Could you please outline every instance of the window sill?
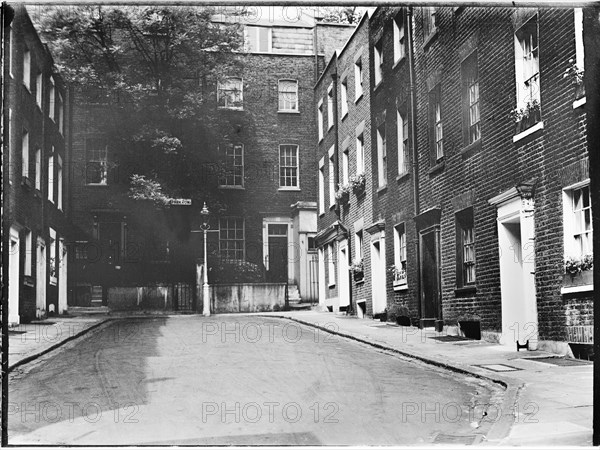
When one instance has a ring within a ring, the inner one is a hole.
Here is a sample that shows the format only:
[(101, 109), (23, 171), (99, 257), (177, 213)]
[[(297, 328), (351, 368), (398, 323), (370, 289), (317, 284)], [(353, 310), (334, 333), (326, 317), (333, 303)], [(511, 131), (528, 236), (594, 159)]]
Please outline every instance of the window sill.
[(319, 139), (318, 144), (319, 142), (319, 144), (323, 142), (324, 138), (324, 136), (320, 136)]
[(407, 55), (404, 55), (398, 59), (394, 64), (392, 68), (392, 70), (393, 70), (407, 59), (406, 56)]
[(50, 283), (52, 285), (56, 286), (57, 284), (57, 278), (55, 277), (50, 276), (49, 284)]
[(319, 213), (319, 217), (322, 218), (325, 216), (325, 212), (324, 211)]
[(218, 106), (218, 109), (221, 110), (227, 110), (238, 111), (242, 111), (245, 109), (242, 107), (234, 107), (222, 106)]
[(405, 284), (394, 284), (393, 286), (393, 290), (396, 291), (406, 291), (408, 290), (408, 286), (407, 283), (403, 283)]
[(363, 93), (362, 93), (357, 97), (355, 98), (354, 103), (357, 104), (361, 99), (363, 97)]
[(334, 125), (332, 122), (331, 124), (329, 124), (327, 129), (328, 133), (333, 127)]
[(572, 107), (573, 105), (573, 109), (576, 109), (581, 107), (585, 105), (586, 103), (586, 96), (583, 96), (583, 97), (574, 101)]
[(513, 143), (515, 143), (537, 132), (538, 131), (543, 130), (544, 126), (543, 121), (538, 122), (538, 123), (524, 131), (514, 136), (513, 137)]
[(86, 183), (86, 186), (89, 187), (108, 187), (108, 184), (104, 183)]
[(445, 165), (445, 163), (442, 159), (442, 161), (438, 162), (432, 167), (430, 169), (428, 172), (429, 175), (434, 175), (439, 172), (440, 172), (444, 169)]
[(332, 210), (335, 208), (336, 204), (335, 202), (331, 204), (330, 203), (329, 209)]
[(461, 156), (465, 159), (469, 158), (471, 156), (476, 153), (480, 150), (482, 146), (481, 139), (478, 140), (466, 146), (462, 149), (460, 151)]
[(455, 296), (461, 296), (465, 295), (474, 294), (477, 292), (476, 286), (465, 286), (461, 287), (456, 287), (454, 293), (455, 291)]
[(377, 189), (377, 193), (379, 194), (384, 193), (387, 189), (387, 184), (382, 186), (381, 186)]
[(34, 197), (35, 197), (41, 200), (42, 196), (41, 189), (40, 191), (37, 187), (34, 192)]
[(590, 292), (594, 291), (594, 286), (595, 285), (591, 284), (589, 285), (575, 286), (565, 287), (561, 287), (561, 293), (562, 295), (575, 293), (586, 292)]
[(342, 121), (348, 117), (348, 111), (344, 111), (346, 112), (342, 113), (341, 119)]
[(363, 285), (365, 283), (365, 279), (363, 277), (363, 279), (356, 281), (355, 279), (355, 285)]
[(300, 111), (296, 110), (277, 110), (278, 114), (300, 114)]
[(333, 289), (331, 288), (335, 288), (336, 284), (334, 283), (330, 283), (329, 285), (328, 283), (328, 288)]
[(234, 185), (218, 185), (219, 189), (232, 190), (245, 190), (245, 188), (244, 186)]
[(377, 81), (375, 85), (374, 90), (375, 91), (381, 86), (383, 82), (383, 78), (378, 81)]
[(397, 181), (399, 182), (409, 178), (410, 176), (410, 172), (407, 171), (407, 172), (402, 173), (397, 175), (396, 178)]
[(280, 187), (279, 186), (278, 191), (300, 191), (302, 190), (298, 187)]

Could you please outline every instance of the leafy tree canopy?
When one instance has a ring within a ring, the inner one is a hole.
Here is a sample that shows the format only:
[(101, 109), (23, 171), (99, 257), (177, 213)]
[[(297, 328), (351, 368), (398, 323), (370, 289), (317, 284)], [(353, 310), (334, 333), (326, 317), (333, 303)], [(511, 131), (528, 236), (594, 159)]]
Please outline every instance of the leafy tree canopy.
[[(215, 123), (215, 89), (206, 89), (225, 76), (240, 70), (242, 61), (237, 57), (243, 41), (239, 20), (225, 24), (212, 21), (214, 11), (211, 7), (82, 5), (42, 7), (35, 20), (55, 59), (56, 65), (63, 77), (75, 87), (78, 101), (109, 103), (111, 120), (106, 122), (106, 131), (123, 158), (121, 164), (134, 168), (131, 179), (130, 198), (164, 204), (172, 197), (198, 192), (200, 182), (197, 175), (198, 158), (209, 153), (206, 135)], [(245, 14), (239, 10), (232, 10), (231, 14)]]

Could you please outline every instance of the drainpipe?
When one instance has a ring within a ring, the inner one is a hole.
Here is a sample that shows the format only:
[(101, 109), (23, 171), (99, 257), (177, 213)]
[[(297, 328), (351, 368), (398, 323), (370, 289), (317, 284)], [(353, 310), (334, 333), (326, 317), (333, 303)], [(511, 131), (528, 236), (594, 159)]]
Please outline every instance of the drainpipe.
[[(413, 179), (414, 213), (415, 218), (419, 215), (420, 211), (419, 194), (419, 174), (416, 117), (417, 119), (416, 92), (416, 87), (415, 83), (416, 77), (414, 59), (414, 48), (413, 7), (407, 7), (408, 34), (408, 62), (409, 66), (410, 96), (411, 134), (411, 151), (412, 155)], [(418, 235), (415, 242), (416, 253), (417, 273), (417, 287), (419, 316), (422, 317), (421, 304), (421, 292), (420, 267), (420, 245)], [(415, 232), (417, 226), (415, 222)]]

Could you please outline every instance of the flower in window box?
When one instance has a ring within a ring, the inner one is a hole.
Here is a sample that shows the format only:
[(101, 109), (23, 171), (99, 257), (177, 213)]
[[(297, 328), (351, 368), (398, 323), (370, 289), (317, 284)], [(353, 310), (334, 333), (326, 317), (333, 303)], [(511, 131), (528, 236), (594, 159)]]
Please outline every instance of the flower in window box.
[(338, 190), (336, 191), (335, 196), (339, 203), (345, 204), (349, 201), (349, 197), (351, 189), (349, 184), (339, 184), (338, 186)]
[(585, 95), (584, 84), (584, 69), (578, 66), (572, 57), (569, 61), (569, 65), (565, 71), (562, 78), (571, 78), (572, 83), (575, 87), (576, 98), (579, 98)]
[(539, 102), (536, 98), (526, 103), (524, 108), (514, 108), (510, 114), (511, 119), (516, 123), (516, 133), (522, 132), (537, 123), (541, 120), (541, 107)]
[(50, 276), (55, 278), (56, 276), (56, 262), (54, 257), (50, 257), (49, 266), (49, 268)]
[(583, 271), (593, 270), (593, 255), (589, 255), (585, 255), (582, 259), (572, 257), (568, 257), (565, 262), (565, 273), (570, 275), (573, 277)]
[(360, 173), (350, 177), (349, 182), (351, 188), (355, 195), (360, 195), (365, 189), (366, 179), (364, 173)]
[(353, 277), (355, 281), (361, 281), (364, 277), (364, 269), (363, 260), (361, 259), (359, 260), (354, 260), (350, 266), (350, 270), (353, 274)]

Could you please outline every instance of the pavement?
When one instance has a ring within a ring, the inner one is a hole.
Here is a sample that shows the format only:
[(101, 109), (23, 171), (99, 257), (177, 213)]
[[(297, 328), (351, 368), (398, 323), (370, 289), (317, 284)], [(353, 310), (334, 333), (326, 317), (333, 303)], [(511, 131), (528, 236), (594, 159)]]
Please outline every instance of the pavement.
[[(300, 311), (253, 314), (254, 316), (281, 317), (321, 330), (323, 334), (330, 333), (365, 343), (380, 349), (393, 352), (469, 376), (473, 376), (496, 384), (505, 390), (501, 400), (488, 407), (486, 412), (492, 426), (486, 436), (486, 445), (537, 447), (535, 446), (592, 446), (592, 400), (593, 364), (585, 361), (565, 359), (544, 351), (521, 351), (485, 341), (460, 340), (431, 330), (422, 330), (412, 327), (401, 327), (369, 319), (361, 319), (340, 314), (310, 310)], [(103, 327), (116, 318), (124, 318), (131, 315), (111, 313), (50, 318), (39, 323), (18, 326), (9, 334), (9, 372), (20, 365), (26, 364), (66, 343), (79, 337), (94, 329)], [(218, 320), (218, 315), (211, 318)]]

